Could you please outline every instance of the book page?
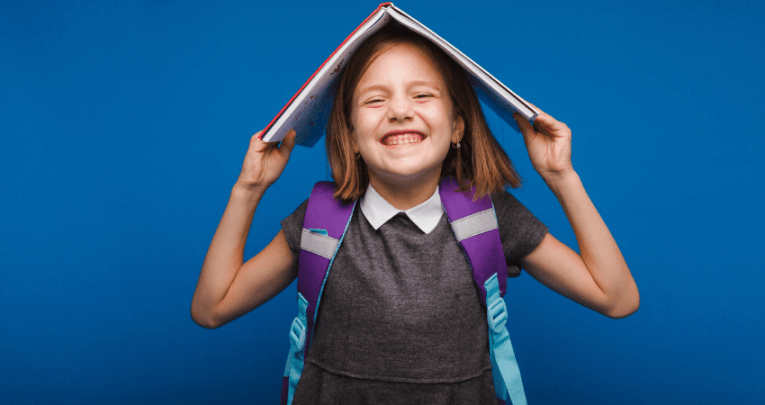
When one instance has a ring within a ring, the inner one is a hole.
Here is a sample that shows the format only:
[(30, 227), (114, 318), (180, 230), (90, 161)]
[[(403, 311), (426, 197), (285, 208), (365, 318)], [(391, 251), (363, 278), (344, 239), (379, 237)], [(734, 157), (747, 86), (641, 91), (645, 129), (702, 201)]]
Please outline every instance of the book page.
[(280, 141), (290, 129), (294, 128), (297, 133), (297, 143), (303, 146), (312, 147), (324, 134), (334, 98), (339, 82), (340, 74), (352, 55), (367, 38), (382, 27), (389, 23), (391, 18), (384, 8), (379, 11), (353, 33), (330, 57), (304, 86), (294, 98), (290, 104), (280, 115), (262, 138), (266, 142)]
[[(535, 109), (467, 56), (428, 28), (393, 5), (390, 14), (400, 23), (415, 32), (429, 39), (437, 45), (448, 54), (470, 74), (472, 83), (482, 99), (501, 117), (507, 121), (509, 116), (508, 124), (514, 125), (511, 112), (516, 111), (529, 120), (533, 120), (538, 113)], [(500, 110), (511, 110), (500, 112)]]

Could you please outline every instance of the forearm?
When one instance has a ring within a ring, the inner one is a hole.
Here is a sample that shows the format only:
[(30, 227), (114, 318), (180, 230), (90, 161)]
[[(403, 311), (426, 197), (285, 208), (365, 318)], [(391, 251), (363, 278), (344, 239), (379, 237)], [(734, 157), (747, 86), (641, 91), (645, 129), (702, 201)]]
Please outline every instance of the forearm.
[(546, 182), (559, 201), (574, 231), (579, 247), (581, 258), (590, 274), (602, 293), (605, 306), (609, 315), (616, 317), (620, 317), (628, 315), (636, 310), (639, 303), (639, 295), (636, 285), (624, 258), (617, 244), (597, 210), (587, 194), (577, 173), (573, 169), (557, 176), (545, 178)]
[(264, 191), (259, 189), (249, 189), (237, 183), (232, 189), (229, 201), (214, 235), (203, 264), (198, 283), (192, 301), (192, 316), (196, 320), (209, 319), (215, 308), (224, 298), (244, 261), (244, 248), (252, 221), (258, 204), (263, 195)]

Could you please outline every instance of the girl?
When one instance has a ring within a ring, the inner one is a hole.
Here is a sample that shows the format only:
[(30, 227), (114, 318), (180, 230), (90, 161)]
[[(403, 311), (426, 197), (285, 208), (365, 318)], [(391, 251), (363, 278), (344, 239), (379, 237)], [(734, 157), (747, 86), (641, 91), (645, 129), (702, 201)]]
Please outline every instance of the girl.
[[(349, 62), (343, 74), (328, 125), (326, 147), (336, 186), (334, 198), (359, 201), (327, 280), (311, 347), (292, 403), (446, 403), (475, 404), (496, 403), (487, 343), (486, 309), (480, 305), (468, 265), (442, 210), (437, 184), (446, 176), (455, 177), (465, 190), (475, 185), (478, 196), (492, 194), (509, 276), (518, 276), (521, 267), (543, 284), (578, 303), (613, 318), (626, 317), (638, 309), (639, 293), (620, 250), (588, 197), (570, 161), (571, 132), (567, 126), (541, 111), (533, 125), (516, 114), (533, 166), (557, 197), (575, 231), (581, 255), (549, 235), (547, 228), (504, 189), (521, 185), (510, 161), (488, 129), (475, 93), (460, 67), (433, 44), (403, 28), (385, 28), (366, 41)], [(192, 316), (199, 325), (216, 328), (256, 308), (283, 290), (296, 278), (301, 229), (307, 202), (282, 222), (282, 230), (261, 252), (243, 264), (244, 245), (257, 205), (267, 188), (277, 180), (288, 160), (295, 138), (294, 130), (279, 145), (260, 142), (258, 133), (252, 137), (244, 164), (204, 262), (192, 303)]]

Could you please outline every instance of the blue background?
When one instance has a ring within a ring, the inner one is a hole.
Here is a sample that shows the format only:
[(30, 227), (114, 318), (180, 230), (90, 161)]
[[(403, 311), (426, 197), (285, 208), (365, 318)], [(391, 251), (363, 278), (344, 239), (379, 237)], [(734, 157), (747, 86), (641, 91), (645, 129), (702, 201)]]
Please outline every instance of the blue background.
[[(4, 1), (0, 5), (0, 401), (11, 404), (156, 403), (277, 403), (288, 344), (287, 331), (296, 310), (294, 285), (249, 315), (212, 332), (195, 325), (189, 317), (190, 302), (204, 255), (239, 171), (251, 134), (264, 127), (335, 47), (378, 5), (371, 1), (325, 2), (68, 1), (64, 2)], [(762, 245), (763, 149), (765, 2), (689, 1), (395, 2), (398, 6), (447, 39), (518, 93), (573, 128), (574, 165), (623, 251), (641, 291), (641, 309), (633, 316), (616, 322), (570, 302), (524, 275), (510, 283), (511, 332), (531, 404), (762, 403), (765, 371)], [(323, 149), (296, 148), (287, 170), (262, 201), (247, 246), (247, 258), (258, 252), (281, 227), (278, 222), (306, 198), (313, 182), (328, 178)], [(520, 135), (489, 113), (494, 131), (526, 180), (516, 194), (563, 242), (576, 243), (558, 202), (530, 166)]]

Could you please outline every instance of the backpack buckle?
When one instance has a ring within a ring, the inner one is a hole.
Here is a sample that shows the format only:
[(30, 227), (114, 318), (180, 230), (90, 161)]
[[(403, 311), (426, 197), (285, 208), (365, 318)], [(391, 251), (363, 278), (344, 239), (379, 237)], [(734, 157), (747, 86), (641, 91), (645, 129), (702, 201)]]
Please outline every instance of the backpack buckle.
[(297, 352), (301, 352), (305, 346), (306, 336), (306, 328), (303, 322), (297, 316), (293, 321), (290, 330), (289, 337), (292, 345)]
[(502, 298), (497, 298), (492, 304), (487, 307), (489, 325), (494, 332), (499, 332), (505, 329), (506, 323), (508, 317), (506, 304)]

